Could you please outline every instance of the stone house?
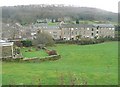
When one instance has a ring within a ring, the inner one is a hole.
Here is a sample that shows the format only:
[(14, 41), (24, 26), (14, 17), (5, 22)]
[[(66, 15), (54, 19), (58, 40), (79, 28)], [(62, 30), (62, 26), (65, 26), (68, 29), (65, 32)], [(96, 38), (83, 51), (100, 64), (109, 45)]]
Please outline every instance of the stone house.
[(90, 32), (88, 30), (93, 27), (91, 25), (79, 24), (62, 24), (60, 28), (61, 28), (61, 37), (65, 40), (70, 40), (71, 39), (76, 40), (78, 35), (81, 35), (81, 38), (89, 37), (90, 36)]
[(78, 35), (79, 36), (82, 38), (94, 38), (105, 37), (109, 37), (114, 38), (115, 34), (115, 29), (114, 25), (110, 24), (63, 24), (60, 26), (61, 30), (61, 38), (65, 39), (66, 40), (74, 39), (75, 40), (76, 40)]
[(111, 24), (93, 24), (93, 29), (92, 27), (93, 33), (93, 37), (97, 36), (100, 37), (110, 37), (114, 38), (115, 36), (115, 26)]
[(56, 40), (57, 39), (61, 39), (61, 31), (59, 25), (51, 25), (53, 26), (49, 25), (46, 25), (39, 27), (39, 29), (48, 33), (52, 36), (52, 38)]

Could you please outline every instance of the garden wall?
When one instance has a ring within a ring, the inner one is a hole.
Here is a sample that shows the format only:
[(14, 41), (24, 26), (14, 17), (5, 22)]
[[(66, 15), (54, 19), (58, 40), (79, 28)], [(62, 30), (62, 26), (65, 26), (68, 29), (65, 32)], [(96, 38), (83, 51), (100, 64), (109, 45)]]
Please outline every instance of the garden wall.
[(3, 47), (2, 48), (2, 58), (11, 58), (12, 56), (12, 51), (11, 46), (5, 46)]
[(18, 62), (34, 62), (32, 63), (36, 62), (40, 62), (49, 61), (54, 61), (60, 59), (62, 57), (59, 55), (50, 55), (52, 56), (48, 56), (40, 58), (34, 57), (36, 58), (22, 58), (12, 59), (8, 59), (4, 61)]

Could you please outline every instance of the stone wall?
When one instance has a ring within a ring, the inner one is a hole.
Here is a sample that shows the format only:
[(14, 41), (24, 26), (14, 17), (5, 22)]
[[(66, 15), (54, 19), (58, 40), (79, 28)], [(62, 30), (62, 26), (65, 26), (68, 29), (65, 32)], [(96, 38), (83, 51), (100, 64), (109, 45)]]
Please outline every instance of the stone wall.
[(25, 58), (21, 61), (23, 61), (26, 62), (24, 61), (29, 62), (38, 62), (51, 61), (57, 60), (62, 57), (59, 55), (51, 55), (53, 56), (49, 56), (42, 58)]
[[(37, 63), (48, 61), (54, 61), (60, 59), (62, 57), (59, 55), (50, 55), (52, 56), (48, 56), (40, 58), (34, 57), (36, 58), (23, 58), (11, 59), (9, 58), (5, 59), (6, 63), (7, 61), (11, 62), (9, 61), (14, 62), (27, 62), (30, 63), (28, 62), (32, 63), (30, 62), (35, 63), (39, 62)], [(3, 61), (4, 61), (5, 60), (3, 60)]]
[(2, 58), (7, 58), (12, 57), (12, 51), (11, 46), (5, 46), (3, 47), (2, 48)]

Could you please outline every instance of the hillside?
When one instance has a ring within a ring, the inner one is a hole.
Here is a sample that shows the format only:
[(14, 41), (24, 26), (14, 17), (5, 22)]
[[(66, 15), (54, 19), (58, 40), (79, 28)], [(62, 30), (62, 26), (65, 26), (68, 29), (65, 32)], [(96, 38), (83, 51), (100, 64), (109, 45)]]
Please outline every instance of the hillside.
[(3, 22), (20, 22), (22, 24), (27, 24), (36, 22), (37, 19), (43, 19), (47, 18), (50, 19), (54, 19), (68, 17), (72, 20), (73, 20), (73, 21), (77, 19), (82, 20), (87, 20), (94, 21), (92, 20), (99, 21), (106, 21), (117, 22), (117, 13), (114, 13), (100, 9), (95, 8), (81, 7), (64, 6), (63, 4), (63, 6), (47, 5), (22, 5), (20, 6), (14, 6), (2, 7), (2, 14)]

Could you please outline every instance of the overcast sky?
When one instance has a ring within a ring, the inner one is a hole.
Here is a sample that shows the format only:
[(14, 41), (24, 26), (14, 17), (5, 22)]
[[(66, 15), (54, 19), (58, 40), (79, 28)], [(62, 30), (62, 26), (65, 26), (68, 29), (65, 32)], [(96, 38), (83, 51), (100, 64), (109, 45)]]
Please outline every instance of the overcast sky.
[(108, 11), (117, 12), (118, 12), (118, 3), (120, 0), (0, 0), (0, 6), (7, 6), (22, 5), (37, 4), (60, 4), (71, 5), (83, 7), (93, 7), (103, 9)]

